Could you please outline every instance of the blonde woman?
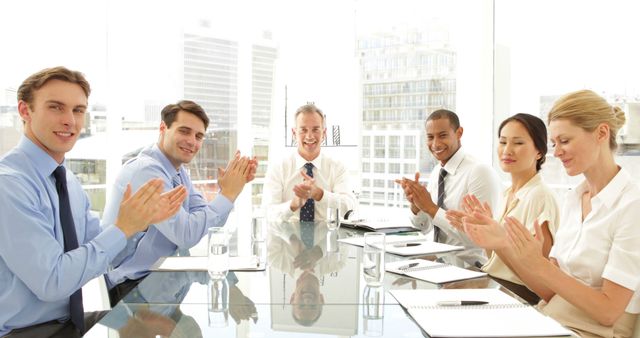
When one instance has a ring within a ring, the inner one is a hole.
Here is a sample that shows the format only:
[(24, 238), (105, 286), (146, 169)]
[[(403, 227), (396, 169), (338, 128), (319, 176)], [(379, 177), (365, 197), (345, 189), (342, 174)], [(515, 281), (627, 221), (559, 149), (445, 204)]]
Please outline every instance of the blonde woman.
[[(614, 154), (616, 147), (616, 134), (625, 122), (624, 112), (617, 107), (613, 107), (592, 91), (584, 90), (565, 95), (556, 102), (548, 115), (550, 138), (554, 146), (554, 156), (561, 160), (567, 174), (573, 176), (582, 174), (586, 179), (565, 197), (559, 230), (548, 259), (543, 257), (541, 236), (533, 236), (517, 219), (507, 217), (505, 223), (507, 244), (503, 248), (519, 277), (544, 300), (540, 305), (540, 310), (585, 337), (628, 337), (632, 335), (640, 304), (638, 287), (640, 283), (640, 194), (640, 188), (632, 180), (630, 173), (616, 164)], [(498, 223), (479, 213), (474, 213), (475, 220), (463, 218), (466, 233), (481, 246), (495, 245), (501, 233)], [(540, 226), (535, 224), (537, 235), (541, 232)]]
[[(543, 181), (539, 174), (547, 152), (547, 132), (544, 122), (538, 117), (527, 114), (516, 114), (503, 121), (498, 128), (499, 143), (497, 149), (498, 156), (502, 170), (511, 175), (511, 186), (504, 192), (500, 209), (501, 215), (498, 219), (501, 224), (506, 216), (514, 217), (525, 224), (531, 233), (535, 234), (533, 224), (536, 219), (541, 225), (543, 240), (543, 255), (547, 258), (553, 242), (553, 235), (556, 231), (559, 220), (559, 210), (553, 194)], [(536, 303), (540, 300), (536, 294), (523, 287), (524, 283), (511, 268), (511, 264), (501, 249), (487, 250), (489, 261), (481, 268), (521, 297), (531, 303)], [(464, 231), (461, 220), (475, 209), (482, 210), (487, 216), (491, 218), (491, 208), (484, 208), (472, 194), (464, 198), (463, 204), (465, 211), (451, 210), (447, 211), (447, 219), (460, 230)]]

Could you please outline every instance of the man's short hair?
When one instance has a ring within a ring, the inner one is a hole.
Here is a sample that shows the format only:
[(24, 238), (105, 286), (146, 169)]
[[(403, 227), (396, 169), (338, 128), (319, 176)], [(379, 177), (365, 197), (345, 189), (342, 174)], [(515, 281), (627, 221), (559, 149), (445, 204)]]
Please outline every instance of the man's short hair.
[(206, 130), (209, 124), (209, 118), (204, 110), (201, 106), (194, 102), (189, 100), (182, 100), (174, 104), (170, 104), (164, 107), (161, 112), (161, 116), (162, 120), (169, 129), (176, 118), (179, 111), (184, 111), (192, 114), (198, 117), (204, 124)]
[(89, 83), (81, 72), (73, 71), (61, 66), (57, 66), (59, 67), (47, 68), (33, 74), (23, 81), (17, 92), (17, 99), (26, 102), (30, 107), (33, 103), (33, 93), (44, 86), (49, 80), (59, 80), (79, 85), (87, 97), (88, 98), (91, 91)]
[(297, 124), (297, 118), (300, 114), (307, 113), (317, 113), (321, 118), (323, 127), (327, 127), (325, 125), (325, 116), (321, 109), (319, 108), (314, 104), (305, 104), (297, 109), (294, 118), (295, 119), (294, 123)]
[(450, 124), (455, 132), (460, 126), (459, 118), (458, 118), (457, 114), (449, 110), (444, 109), (440, 109), (431, 113), (427, 118), (425, 122), (425, 126), (428, 121), (435, 120), (443, 118), (447, 118), (450, 122)]

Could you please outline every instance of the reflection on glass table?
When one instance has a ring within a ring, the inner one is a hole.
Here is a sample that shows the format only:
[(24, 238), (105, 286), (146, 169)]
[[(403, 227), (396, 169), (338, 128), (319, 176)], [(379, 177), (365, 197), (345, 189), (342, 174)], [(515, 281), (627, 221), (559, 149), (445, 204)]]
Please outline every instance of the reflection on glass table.
[[(93, 330), (109, 330), (111, 337), (145, 336), (141, 332), (148, 331), (151, 336), (189, 337), (208, 336), (234, 337), (275, 336), (287, 337), (333, 335), (348, 336), (370, 336), (397, 337), (399, 333), (408, 337), (421, 337), (422, 333), (392, 297), (384, 292), (395, 289), (474, 288), (496, 288), (500, 286), (488, 277), (439, 285), (413, 279), (406, 279), (401, 275), (386, 272), (379, 288), (367, 287), (361, 273), (363, 253), (362, 248), (337, 242), (337, 239), (352, 236), (363, 236), (363, 232), (347, 229), (329, 230), (325, 223), (318, 222), (305, 225), (298, 223), (270, 223), (266, 232), (268, 270), (252, 272), (229, 272), (225, 281), (213, 282), (206, 271), (199, 272), (187, 271), (153, 272), (116, 306)], [(469, 265), (454, 254), (426, 257), (461, 266)], [(391, 262), (408, 259), (386, 253), (385, 260)]]

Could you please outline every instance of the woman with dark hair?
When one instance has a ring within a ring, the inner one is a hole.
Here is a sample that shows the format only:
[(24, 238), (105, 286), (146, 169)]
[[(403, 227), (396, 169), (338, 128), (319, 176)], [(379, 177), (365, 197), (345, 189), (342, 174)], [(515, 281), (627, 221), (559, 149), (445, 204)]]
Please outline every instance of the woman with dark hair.
[[(554, 156), (559, 159), (569, 176), (583, 175), (584, 181), (567, 192), (563, 205), (560, 227), (555, 236), (555, 242), (547, 258), (543, 256), (543, 244), (538, 236), (533, 236), (517, 218), (506, 217), (504, 226), (478, 213), (474, 213), (478, 220), (463, 219), (465, 231), (473, 241), (486, 248), (498, 243), (508, 257), (513, 269), (525, 284), (544, 300), (538, 306), (542, 312), (575, 331), (582, 337), (631, 337), (640, 308), (640, 225), (640, 187), (634, 182), (631, 174), (615, 162), (616, 136), (626, 121), (624, 112), (618, 107), (613, 107), (602, 97), (590, 90), (582, 90), (565, 95), (556, 101), (548, 115), (550, 139), (554, 146)], [(533, 223), (537, 234), (542, 232), (539, 226)]]
[[(547, 258), (553, 242), (553, 235), (556, 231), (559, 220), (559, 212), (557, 204), (552, 192), (543, 182), (538, 172), (544, 162), (547, 149), (547, 132), (543, 121), (537, 117), (527, 114), (517, 114), (508, 118), (501, 123), (498, 130), (499, 144), (497, 149), (501, 169), (511, 175), (511, 186), (504, 191), (502, 203), (498, 209), (501, 213), (498, 219), (501, 224), (507, 216), (520, 220), (535, 235), (534, 221), (538, 221), (542, 228), (543, 246), (543, 254)], [(522, 287), (523, 283), (517, 274), (513, 272), (509, 258), (504, 255), (501, 248), (487, 249), (487, 255), (489, 259), (482, 268), (486, 272), (517, 293), (524, 299), (531, 303), (536, 303), (539, 299), (534, 293)], [(464, 231), (462, 224), (462, 217), (471, 217), (475, 209), (488, 217), (492, 217), (490, 208), (481, 203), (471, 194), (463, 199), (463, 211), (451, 210), (447, 211), (447, 217), (451, 224), (457, 227), (459, 231)]]

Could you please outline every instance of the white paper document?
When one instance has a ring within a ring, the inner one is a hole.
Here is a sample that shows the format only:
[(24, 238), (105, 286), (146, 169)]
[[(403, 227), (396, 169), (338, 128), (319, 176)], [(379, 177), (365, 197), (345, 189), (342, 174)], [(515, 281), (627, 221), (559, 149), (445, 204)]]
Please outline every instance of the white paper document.
[[(171, 256), (167, 257), (162, 257), (151, 267), (150, 271), (208, 271), (207, 263), (208, 257), (204, 256)], [(236, 271), (256, 271), (265, 270), (265, 264), (259, 265), (257, 257), (253, 256), (244, 256), (240, 257), (229, 257), (229, 270)]]
[[(530, 337), (569, 336), (573, 333), (561, 325), (553, 319), (546, 316), (527, 304), (523, 304), (498, 289), (422, 289), (418, 290), (391, 290), (390, 292), (429, 336), (434, 337)], [(465, 305), (443, 306), (438, 303), (454, 301), (465, 301), (488, 302), (484, 305)]]
[[(431, 241), (423, 234), (417, 235), (387, 235), (385, 239), (385, 252), (403, 256), (426, 255), (456, 251), (460, 251), (465, 248), (461, 246), (455, 246)], [(364, 237), (350, 237), (342, 239), (338, 241), (348, 244), (359, 246), (364, 246)]]
[(482, 277), (488, 275), (483, 272), (470, 270), (447, 264), (420, 259), (412, 259), (412, 260), (392, 262), (385, 265), (386, 271), (404, 275), (432, 283), (439, 284), (451, 282)]

